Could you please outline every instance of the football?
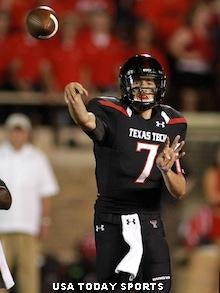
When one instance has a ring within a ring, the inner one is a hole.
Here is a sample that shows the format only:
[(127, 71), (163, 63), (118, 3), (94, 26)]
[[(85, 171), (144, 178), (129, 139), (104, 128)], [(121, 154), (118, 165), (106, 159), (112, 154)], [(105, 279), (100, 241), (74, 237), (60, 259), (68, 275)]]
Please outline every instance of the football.
[(28, 32), (34, 37), (38, 39), (42, 39), (43, 40), (48, 39), (54, 36), (58, 30), (59, 23), (58, 22), (58, 18), (55, 11), (51, 8), (47, 6), (39, 6), (32, 10), (27, 14), (26, 20), (26, 24)]

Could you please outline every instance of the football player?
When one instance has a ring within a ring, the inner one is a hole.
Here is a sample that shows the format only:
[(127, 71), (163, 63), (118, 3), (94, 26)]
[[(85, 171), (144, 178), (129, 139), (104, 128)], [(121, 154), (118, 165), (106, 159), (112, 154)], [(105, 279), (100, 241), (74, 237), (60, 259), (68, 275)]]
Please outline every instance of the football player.
[[(185, 138), (187, 125), (184, 117), (172, 107), (162, 104), (166, 87), (166, 77), (162, 68), (158, 61), (149, 55), (135, 55), (128, 59), (120, 69), (119, 75), (121, 98), (110, 97), (94, 98), (85, 107), (82, 97), (89, 94), (80, 83), (72, 82), (66, 86), (64, 95), (71, 117), (90, 137), (94, 143), (94, 153), (96, 161), (96, 175), (98, 195), (95, 205), (95, 217), (94, 222), (97, 253), (97, 277), (99, 282), (119, 282), (124, 280), (143, 283), (147, 282), (155, 285), (151, 292), (169, 292), (171, 284), (171, 278), (169, 252), (160, 215), (160, 203), (165, 185), (171, 195), (178, 199), (184, 197), (186, 189), (186, 184), (179, 159), (185, 154), (182, 150)], [(149, 288), (142, 288), (143, 290), (149, 292)]]

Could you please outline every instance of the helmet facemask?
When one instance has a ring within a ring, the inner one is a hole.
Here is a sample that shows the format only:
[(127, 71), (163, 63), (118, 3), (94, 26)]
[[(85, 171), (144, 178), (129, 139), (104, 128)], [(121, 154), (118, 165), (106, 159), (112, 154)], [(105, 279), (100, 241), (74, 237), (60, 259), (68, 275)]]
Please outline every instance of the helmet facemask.
[(157, 82), (154, 76), (146, 75), (148, 76), (138, 76), (138, 77), (130, 75), (129, 77), (128, 75), (128, 83), (126, 88), (128, 92), (130, 99), (130, 106), (135, 112), (140, 113), (146, 110), (153, 108), (157, 103), (155, 98), (157, 94), (158, 91)]
[(166, 81), (166, 77), (159, 63), (153, 58), (148, 55), (136, 55), (128, 60), (121, 69), (119, 77), (120, 81), (120, 86), (122, 94), (122, 102), (131, 108), (135, 113), (141, 113), (145, 111), (153, 108), (162, 102), (165, 93)]

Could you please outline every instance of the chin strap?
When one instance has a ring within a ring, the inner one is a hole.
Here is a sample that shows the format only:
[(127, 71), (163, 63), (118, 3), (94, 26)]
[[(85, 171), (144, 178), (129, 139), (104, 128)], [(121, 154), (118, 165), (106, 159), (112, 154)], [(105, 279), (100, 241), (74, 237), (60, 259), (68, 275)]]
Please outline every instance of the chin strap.
[(157, 103), (155, 102), (152, 103), (148, 102), (150, 103), (146, 103), (134, 101), (130, 104), (130, 106), (132, 109), (133, 110), (137, 113), (138, 113), (138, 114), (150, 109), (155, 108), (153, 107), (157, 106)]

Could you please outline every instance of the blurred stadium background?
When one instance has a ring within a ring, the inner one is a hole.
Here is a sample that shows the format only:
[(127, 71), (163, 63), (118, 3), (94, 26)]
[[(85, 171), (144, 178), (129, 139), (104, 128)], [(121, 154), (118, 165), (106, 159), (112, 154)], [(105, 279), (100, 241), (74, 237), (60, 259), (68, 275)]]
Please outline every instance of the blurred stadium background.
[[(117, 72), (120, 64), (130, 56), (137, 53), (149, 53), (156, 57), (163, 65), (169, 80), (166, 102), (184, 113), (188, 121), (187, 155), (185, 161), (189, 186), (188, 197), (183, 201), (177, 202), (168, 197), (164, 201), (164, 216), (171, 250), (174, 278), (174, 293), (219, 293), (216, 284), (220, 266), (220, 235), (214, 239), (199, 242), (193, 247), (189, 249), (180, 235), (181, 228), (185, 222), (196, 214), (200, 208), (209, 205), (203, 186), (204, 173), (212, 165), (216, 153), (220, 146), (220, 2), (216, 0), (117, 0), (76, 0), (60, 1), (52, 0), (46, 1), (0, 0), (0, 122), (2, 127), (7, 116), (14, 112), (23, 112), (31, 118), (34, 126), (33, 142), (47, 153), (53, 165), (61, 187), (60, 195), (53, 199), (52, 229), (49, 240), (42, 244), (42, 259), (38, 261), (42, 271), (42, 292), (46, 293), (50, 282), (66, 280), (74, 281), (93, 280), (93, 271), (94, 251), (92, 237), (92, 225), (93, 205), (96, 195), (94, 172), (94, 162), (91, 142), (72, 122), (63, 101), (62, 93), (65, 85), (72, 80), (82, 82), (89, 91), (91, 97), (98, 95), (114, 95), (118, 93)], [(48, 5), (55, 10), (60, 20), (59, 33), (53, 38), (46, 41), (38, 41), (27, 34), (25, 26), (25, 16), (30, 9), (41, 4)], [(1, 126), (0, 133), (0, 141), (5, 137)], [(89, 261), (81, 261), (86, 254)]]

